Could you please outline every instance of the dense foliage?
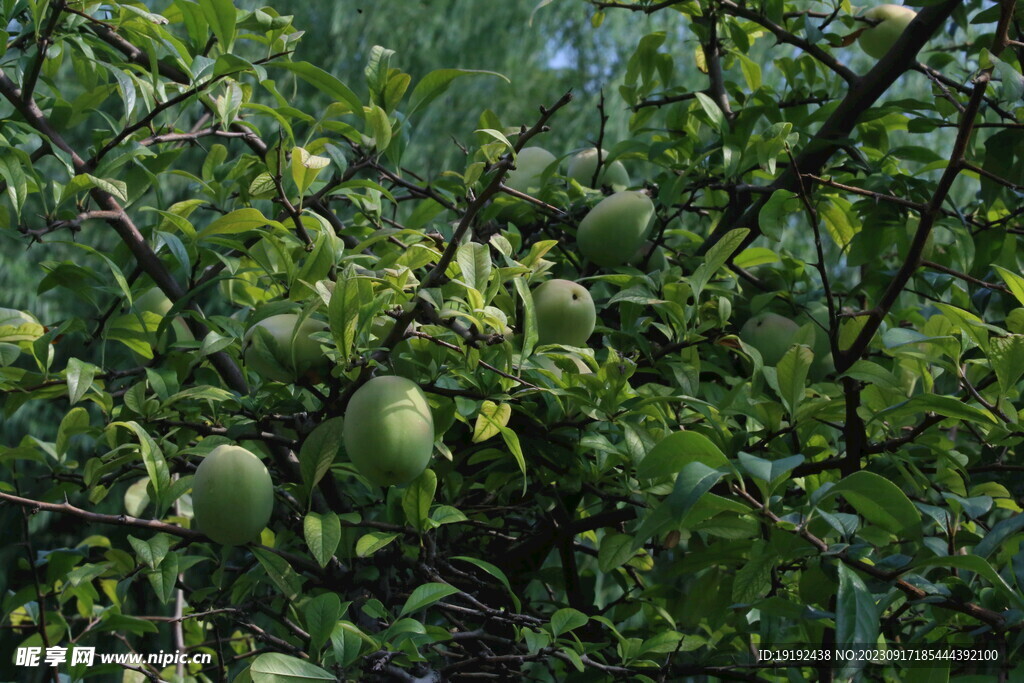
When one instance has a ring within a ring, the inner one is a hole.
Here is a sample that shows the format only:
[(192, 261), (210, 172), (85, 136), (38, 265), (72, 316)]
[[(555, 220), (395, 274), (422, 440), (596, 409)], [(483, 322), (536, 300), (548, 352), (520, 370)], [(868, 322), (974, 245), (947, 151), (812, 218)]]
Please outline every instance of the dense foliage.
[[(867, 58), (855, 40), (874, 25), (847, 2), (647, 0), (539, 2), (530, 41), (506, 41), (505, 65), (543, 74), (536, 47), (566, 34), (604, 46), (635, 29), (628, 59), (550, 75), (580, 89), (522, 105), (544, 88), (443, 48), (446, 12), (470, 11), (463, 2), (439, 3), (423, 31), (437, 41), (411, 56), (377, 45), (303, 49), (339, 10), (309, 2), (308, 26), (272, 7), (238, 7), (229, 0), (172, 0), (166, 3), (3, 0), (0, 145), (4, 253), (27, 253), (21, 282), (0, 294), (0, 518), (5, 524), (1, 640), (6, 678), (164, 680), (760, 680), (1014, 680), (1024, 639), (1024, 465), (1016, 463), (1024, 372), (1024, 287), (1018, 246), (1024, 229), (1024, 10), (1011, 1), (932, 0), (880, 59)], [(782, 644), (987, 645), (1001, 652), (997, 665), (942, 660), (918, 669), (900, 663), (755, 667), (751, 651)], [(20, 666), (12, 662), (16, 648), (81, 647), (107, 652), (208, 652), (213, 664)], [(568, 170), (571, 153), (598, 149), (591, 179)], [(538, 146), (554, 154), (556, 163), (516, 169), (521, 151)], [(617, 161), (629, 178), (631, 195), (600, 184)], [(518, 105), (491, 109), (488, 99), (512, 92)], [(355, 60), (359, 79), (337, 77)]]

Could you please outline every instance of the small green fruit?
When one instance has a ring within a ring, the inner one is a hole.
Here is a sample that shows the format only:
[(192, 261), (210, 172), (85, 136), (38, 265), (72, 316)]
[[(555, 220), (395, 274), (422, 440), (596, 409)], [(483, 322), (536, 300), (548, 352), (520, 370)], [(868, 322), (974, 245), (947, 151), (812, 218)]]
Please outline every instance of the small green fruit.
[(294, 382), (310, 373), (324, 377), (329, 371), (329, 361), (316, 341), (309, 336), (328, 328), (324, 323), (316, 319), (306, 318), (299, 328), (299, 316), (295, 314), (279, 314), (261, 320), (248, 330), (243, 340), (244, 358), (248, 368), (258, 373), (263, 379), (284, 382)]
[(213, 540), (224, 545), (240, 545), (256, 539), (270, 520), (273, 507), (273, 484), (267, 469), (260, 459), (250, 451), (238, 446), (222, 445), (210, 452), (198, 466), (192, 483), (192, 503), (195, 520), (199, 529)]
[[(597, 148), (587, 148), (570, 157), (567, 166), (567, 175), (575, 180), (584, 187), (590, 187), (593, 181), (598, 159)], [(613, 191), (623, 191), (630, 185), (630, 177), (623, 164), (617, 160), (607, 164), (608, 152), (602, 149), (601, 151), (602, 169), (597, 181), (597, 187), (610, 186)]]
[(571, 346), (584, 346), (594, 330), (596, 322), (596, 312), (593, 300), (587, 289), (578, 283), (562, 279), (553, 279), (543, 283), (533, 291), (533, 299), (538, 328), (538, 343), (543, 344), (563, 344)]
[(877, 59), (882, 58), (903, 33), (906, 28), (916, 16), (916, 12), (908, 7), (890, 4), (884, 4), (872, 8), (866, 11), (863, 16), (867, 19), (881, 22), (865, 30), (858, 37), (858, 41), (862, 49), (869, 55)]
[(775, 366), (790, 347), (790, 341), (800, 327), (790, 319), (774, 313), (764, 313), (748, 320), (741, 329), (739, 336), (744, 342), (758, 350), (766, 366)]
[(590, 261), (605, 267), (625, 264), (643, 244), (648, 234), (650, 225), (655, 209), (651, 198), (643, 191), (623, 191), (604, 198), (581, 220), (577, 233), (577, 243), (580, 250)]
[(433, 448), (434, 432), (433, 419), (425, 395), (417, 384), (406, 378), (395, 376), (379, 376), (368, 381), (352, 395), (345, 414), (343, 437), (346, 450), (353, 464), (367, 479), (383, 487), (410, 483), (428, 467)]
[[(157, 287), (154, 287), (134, 299), (135, 308), (140, 311), (152, 313), (161, 317), (165, 317), (173, 305), (167, 296)], [(184, 319), (179, 316), (172, 321), (175, 336), (178, 341), (194, 341), (195, 338)]]
[(539, 147), (525, 147), (518, 154), (516, 160), (516, 168), (508, 173), (504, 184), (512, 189), (526, 193), (538, 189), (541, 185), (541, 176), (548, 167), (556, 161), (556, 157), (548, 151)]

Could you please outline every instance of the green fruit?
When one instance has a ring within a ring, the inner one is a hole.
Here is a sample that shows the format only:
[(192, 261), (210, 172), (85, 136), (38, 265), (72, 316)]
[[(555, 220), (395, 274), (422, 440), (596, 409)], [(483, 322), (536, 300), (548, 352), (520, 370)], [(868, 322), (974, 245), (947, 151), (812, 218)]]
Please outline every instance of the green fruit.
[[(141, 312), (148, 312), (165, 318), (173, 305), (167, 296), (157, 287), (153, 287), (134, 299), (134, 307)], [(184, 319), (179, 316), (172, 321), (172, 325), (175, 332), (175, 338), (179, 341), (194, 341), (195, 338)]]
[(589, 260), (600, 266), (624, 265), (644, 244), (654, 212), (654, 205), (650, 197), (643, 191), (623, 191), (604, 198), (581, 220), (577, 234), (577, 243), (580, 250)]
[(516, 161), (516, 168), (509, 172), (505, 180), (505, 185), (512, 189), (525, 193), (537, 189), (541, 186), (541, 177), (544, 171), (556, 161), (556, 157), (545, 149), (538, 147), (525, 147), (518, 153)]
[(367, 479), (383, 487), (410, 483), (428, 467), (433, 448), (434, 434), (433, 419), (425, 395), (417, 384), (406, 378), (395, 376), (379, 376), (368, 381), (352, 395), (345, 414), (343, 437), (346, 450), (353, 464)]
[(891, 4), (883, 4), (867, 10), (864, 14), (864, 18), (881, 22), (865, 30), (858, 36), (858, 41), (862, 49), (869, 55), (877, 59), (882, 58), (903, 33), (906, 28), (916, 16), (916, 12), (910, 8)]
[(775, 366), (790, 347), (792, 338), (800, 327), (793, 321), (775, 313), (764, 313), (748, 320), (741, 329), (739, 335), (744, 342), (758, 350), (766, 366)]
[[(569, 159), (567, 167), (567, 175), (575, 180), (584, 187), (590, 187), (594, 179), (594, 175), (597, 165), (597, 148), (588, 148), (577, 153)], [(608, 152), (601, 149), (602, 169), (597, 180), (597, 187), (609, 186), (615, 191), (625, 190), (630, 184), (630, 178), (623, 164), (617, 160), (607, 164)]]
[(246, 449), (231, 445), (221, 445), (209, 453), (198, 466), (192, 484), (192, 505), (196, 524), (200, 530), (213, 540), (224, 545), (240, 545), (256, 539), (270, 520), (273, 507), (273, 484), (267, 469), (258, 457)]
[(533, 291), (533, 299), (538, 329), (538, 344), (563, 344), (571, 346), (584, 346), (595, 328), (596, 314), (594, 302), (587, 289), (578, 283), (561, 279), (553, 279), (543, 283)]
[(283, 382), (294, 382), (310, 373), (316, 376), (326, 376), (329, 372), (329, 362), (317, 341), (311, 339), (310, 335), (328, 329), (324, 322), (307, 317), (299, 328), (299, 316), (295, 314), (281, 314), (264, 318), (248, 330), (243, 341), (244, 357), (247, 368), (255, 371), (265, 380), (273, 380)]

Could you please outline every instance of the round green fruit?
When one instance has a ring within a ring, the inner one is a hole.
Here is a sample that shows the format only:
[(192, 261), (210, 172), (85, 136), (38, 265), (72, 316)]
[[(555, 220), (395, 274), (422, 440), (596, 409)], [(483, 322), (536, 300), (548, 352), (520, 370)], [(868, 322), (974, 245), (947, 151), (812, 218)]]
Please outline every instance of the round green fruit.
[[(148, 312), (164, 318), (174, 305), (158, 287), (153, 287), (140, 296), (135, 298), (134, 303), (136, 309), (141, 312)], [(178, 341), (194, 341), (195, 338), (184, 319), (179, 316), (172, 321), (175, 336)]]
[(317, 376), (325, 376), (329, 371), (329, 362), (317, 341), (311, 339), (310, 335), (328, 329), (324, 322), (307, 317), (299, 326), (299, 316), (295, 314), (279, 314), (261, 320), (248, 330), (243, 341), (244, 357), (247, 368), (256, 372), (265, 380), (273, 380), (283, 382), (293, 382), (311, 373)]
[(543, 283), (533, 291), (533, 299), (538, 329), (538, 344), (563, 344), (571, 346), (584, 346), (594, 330), (596, 322), (596, 312), (593, 300), (587, 289), (578, 283), (562, 279), (553, 279)]
[(908, 7), (890, 4), (884, 4), (868, 9), (863, 16), (868, 20), (881, 22), (861, 32), (858, 41), (862, 49), (869, 55), (877, 59), (882, 58), (903, 33), (906, 28), (916, 16), (916, 12)]
[(251, 452), (239, 446), (221, 445), (209, 453), (198, 466), (192, 484), (192, 504), (195, 521), (199, 529), (213, 540), (224, 545), (240, 545), (256, 539), (270, 520), (273, 507), (273, 484), (267, 469), (261, 460)]
[[(584, 187), (590, 187), (597, 167), (598, 156), (596, 148), (587, 148), (570, 157), (567, 166), (567, 175), (575, 180)], [(601, 149), (602, 170), (597, 180), (597, 187), (609, 186), (614, 191), (623, 191), (630, 185), (630, 177), (623, 164), (617, 160), (607, 164), (608, 151)]]
[(412, 380), (396, 376), (379, 376), (368, 381), (352, 395), (345, 414), (343, 440), (350, 459), (361, 474), (374, 483), (384, 487), (409, 483), (421, 474), (428, 466), (433, 449), (434, 435), (433, 419), (425, 395)]
[(525, 193), (537, 189), (541, 186), (541, 178), (544, 171), (556, 161), (556, 157), (548, 151), (539, 147), (525, 147), (518, 154), (516, 160), (516, 168), (509, 172), (505, 180), (505, 185), (512, 189)]
[(763, 313), (748, 320), (741, 329), (739, 335), (742, 341), (758, 350), (762, 357), (763, 363), (767, 366), (775, 366), (790, 347), (790, 341), (799, 328), (795, 322), (783, 316), (773, 313)]
[(577, 233), (577, 244), (583, 255), (596, 264), (605, 267), (626, 264), (642, 246), (647, 236), (655, 209), (651, 198), (643, 191), (623, 191), (604, 198), (581, 220)]

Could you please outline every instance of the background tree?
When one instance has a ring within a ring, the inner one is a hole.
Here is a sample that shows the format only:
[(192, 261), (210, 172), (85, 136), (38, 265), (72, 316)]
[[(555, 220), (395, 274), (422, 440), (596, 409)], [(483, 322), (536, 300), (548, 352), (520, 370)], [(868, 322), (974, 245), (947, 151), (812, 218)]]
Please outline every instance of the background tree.
[[(163, 4), (8, 0), (0, 82), (4, 300), (0, 315), (0, 514), (13, 541), (1, 550), (3, 649), (95, 646), (100, 653), (175, 650), (212, 655), (213, 664), (2, 666), (7, 678), (166, 680), (614, 680), (967, 679), (1020, 677), (1021, 620), (1020, 389), (1024, 368), (1024, 287), (1016, 245), (1022, 228), (1021, 13), (1014, 2), (932, 1), (876, 62), (853, 43), (874, 24), (847, 3), (692, 1), (498, 3), (487, 13), (472, 3), (308, 4), (299, 16), (223, 0)], [(749, 654), (760, 644), (982, 646), (1000, 660), (760, 667)], [(629, 195), (590, 179), (571, 174), (565, 156), (586, 146), (629, 172)], [(505, 182), (526, 147), (544, 147), (557, 157), (516, 190)]]

